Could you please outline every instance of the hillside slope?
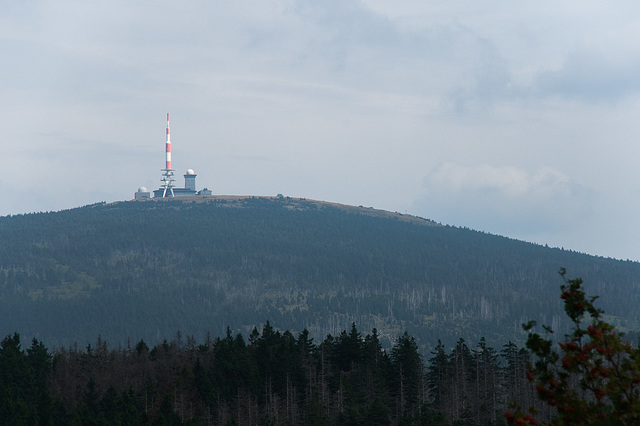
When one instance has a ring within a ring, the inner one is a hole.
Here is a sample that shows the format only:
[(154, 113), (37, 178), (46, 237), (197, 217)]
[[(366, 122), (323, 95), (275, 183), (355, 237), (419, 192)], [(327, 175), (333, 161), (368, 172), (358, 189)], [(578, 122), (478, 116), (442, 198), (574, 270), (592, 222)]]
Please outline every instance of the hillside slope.
[(426, 351), (440, 338), (450, 347), (461, 336), (474, 345), (482, 335), (496, 348), (510, 340), (523, 341), (520, 324), (531, 319), (562, 329), (565, 325), (558, 295), (560, 266), (566, 268), (570, 277), (582, 276), (590, 293), (601, 295), (600, 306), (623, 328), (634, 328), (638, 320), (640, 265), (531, 244), (461, 228), (443, 226), (421, 218), (364, 208), (291, 198), (215, 197), (91, 205), (71, 210), (0, 218), (0, 332), (3, 336), (15, 331), (54, 346), (92, 343), (99, 334), (112, 344), (142, 339), (151, 343), (174, 336), (177, 330), (200, 339), (209, 331), (213, 336), (224, 334), (227, 326), (246, 335), (269, 319), (275, 327), (299, 332), (306, 327), (316, 339), (348, 329), (354, 321), (361, 331), (377, 328), (382, 339), (393, 340), (406, 329)]

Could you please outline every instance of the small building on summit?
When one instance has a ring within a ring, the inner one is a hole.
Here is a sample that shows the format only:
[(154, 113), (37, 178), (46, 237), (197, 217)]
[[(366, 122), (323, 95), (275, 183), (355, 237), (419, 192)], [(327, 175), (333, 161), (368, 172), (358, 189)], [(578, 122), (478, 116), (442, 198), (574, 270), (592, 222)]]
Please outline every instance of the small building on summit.
[[(172, 192), (174, 197), (196, 195), (203, 195), (196, 188), (196, 179), (197, 175), (192, 169), (188, 169), (185, 175), (183, 175), (185, 180), (185, 185), (183, 188), (177, 187), (172, 187)], [(153, 191), (155, 197), (167, 197), (165, 190), (166, 189), (162, 187)], [(209, 193), (210, 196), (210, 190)]]
[(184, 174), (185, 184), (185, 189), (196, 191), (196, 176), (197, 176), (193, 170), (194, 169), (188, 169), (185, 175)]
[(139, 199), (149, 199), (150, 197), (150, 193), (147, 189), (146, 187), (140, 187), (136, 193), (134, 195), (134, 199), (138, 200)]

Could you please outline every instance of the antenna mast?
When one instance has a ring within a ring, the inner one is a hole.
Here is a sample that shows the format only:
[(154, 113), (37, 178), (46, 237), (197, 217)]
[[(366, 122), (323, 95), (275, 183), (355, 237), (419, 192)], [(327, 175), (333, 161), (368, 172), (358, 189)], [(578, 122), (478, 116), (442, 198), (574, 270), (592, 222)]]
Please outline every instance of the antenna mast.
[(160, 170), (163, 172), (161, 181), (162, 183), (161, 187), (163, 190), (163, 197), (174, 197), (174, 193), (173, 190), (175, 179), (173, 179), (174, 171), (171, 167), (171, 147), (170, 134), (169, 113), (167, 113), (166, 141), (165, 160), (165, 168)]

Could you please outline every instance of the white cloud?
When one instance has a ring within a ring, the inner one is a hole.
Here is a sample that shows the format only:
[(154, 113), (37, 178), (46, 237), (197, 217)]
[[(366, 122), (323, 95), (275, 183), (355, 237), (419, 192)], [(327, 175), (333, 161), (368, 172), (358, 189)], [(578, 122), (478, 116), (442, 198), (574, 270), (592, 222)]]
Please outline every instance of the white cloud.
[(464, 165), (453, 162), (446, 162), (438, 165), (428, 172), (424, 180), (425, 195), (413, 205), (432, 219), (459, 226), (468, 226), (479, 230), (511, 236), (539, 242), (542, 235), (546, 236), (553, 232), (568, 231), (584, 226), (592, 213), (589, 205), (592, 196), (592, 192), (574, 183), (563, 173), (550, 167), (542, 167), (530, 172), (513, 166), (494, 166), (486, 164)]
[(458, 193), (470, 191), (479, 192), (496, 191), (509, 198), (533, 198), (542, 199), (556, 197), (569, 196), (571, 192), (569, 178), (561, 172), (550, 167), (544, 167), (530, 173), (516, 167), (504, 166), (497, 167), (486, 164), (468, 166), (450, 162), (443, 162), (429, 172), (425, 179), (425, 186), (427, 193), (431, 193), (444, 191), (448, 193)]

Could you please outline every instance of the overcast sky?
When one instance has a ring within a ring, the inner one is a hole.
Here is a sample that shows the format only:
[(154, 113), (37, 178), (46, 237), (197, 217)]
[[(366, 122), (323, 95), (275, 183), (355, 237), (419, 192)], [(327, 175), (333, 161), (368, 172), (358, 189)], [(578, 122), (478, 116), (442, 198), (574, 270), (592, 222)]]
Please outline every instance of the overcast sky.
[(636, 1), (402, 1), (375, 0), (269, 1), (76, 1), (4, 0), (0, 2), (0, 124), (2, 131), (1, 215), (65, 209), (98, 202), (131, 199), (139, 186), (158, 188), (164, 160), (166, 112), (171, 114), (173, 164), (181, 187), (186, 169), (196, 170), (198, 190), (206, 186), (216, 194), (297, 196), (409, 213), (444, 223), (603, 256), (640, 261), (640, 4)]

